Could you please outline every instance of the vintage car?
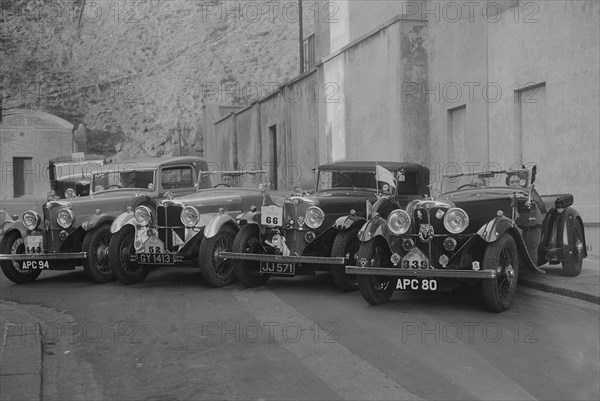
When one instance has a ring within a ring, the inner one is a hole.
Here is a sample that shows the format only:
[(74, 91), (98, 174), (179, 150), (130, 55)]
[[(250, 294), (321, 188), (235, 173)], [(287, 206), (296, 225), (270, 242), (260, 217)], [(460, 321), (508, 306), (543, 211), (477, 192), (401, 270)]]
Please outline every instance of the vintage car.
[(7, 278), (17, 283), (25, 283), (36, 279), (43, 270), (70, 270), (81, 264), (91, 280), (99, 283), (112, 280), (113, 276), (108, 264), (107, 254), (110, 235), (110, 226), (114, 219), (129, 207), (135, 208), (139, 204), (152, 204), (154, 200), (177, 194), (193, 193), (197, 188), (198, 171), (206, 168), (206, 161), (197, 157), (176, 157), (163, 159), (139, 160), (105, 165), (91, 176), (91, 195), (76, 198), (49, 201), (44, 204), (41, 212), (33, 210), (26, 211), (20, 219), (6, 227), (0, 243), (0, 266)]
[[(109, 247), (109, 258), (110, 266), (116, 278), (124, 284), (132, 284), (141, 282), (147, 277), (152, 267), (163, 266), (198, 268), (205, 281), (212, 287), (222, 287), (231, 283), (234, 278), (231, 262), (223, 259), (220, 255), (221, 251), (229, 250), (239, 229), (235, 219), (243, 210), (255, 208), (262, 205), (270, 205), (283, 196), (266, 193), (258, 188), (258, 183), (253, 187), (231, 187), (229, 183), (222, 182), (209, 189), (202, 189), (190, 195), (162, 200), (154, 207), (143, 205), (122, 214), (114, 221), (111, 227), (112, 236)], [(200, 174), (200, 188), (210, 188), (211, 175), (220, 174), (226, 177), (248, 175), (257, 179), (259, 174), (266, 171), (205, 171)]]
[(90, 194), (90, 178), (93, 172), (99, 171), (105, 163), (105, 156), (94, 154), (74, 154), (70, 156), (61, 156), (50, 160), (48, 166), (50, 185), (50, 190), (48, 194), (48, 200), (54, 200), (77, 197), (78, 196), (86, 196)]
[[(461, 284), (481, 282), (485, 304), (490, 311), (500, 312), (508, 309), (516, 289), (519, 271), (526, 268), (536, 273), (545, 273), (538, 267), (548, 261), (552, 264), (562, 263), (564, 273), (569, 276), (578, 275), (587, 252), (582, 218), (572, 206), (574, 197), (569, 194), (539, 195), (534, 187), (536, 168), (478, 172), (444, 175), (445, 180), (475, 178), (472, 182), (461, 185), (455, 190), (443, 193), (438, 197), (411, 202), (406, 208), (393, 211), (386, 220), (375, 214), (361, 229), (358, 236), (361, 243), (356, 266), (346, 266), (346, 273), (358, 274), (360, 291), (366, 301), (374, 305), (387, 302), (395, 290), (410, 290), (433, 291), (453, 288)], [(485, 180), (494, 185), (485, 185)]]
[(336, 287), (343, 291), (350, 291), (357, 288), (356, 276), (345, 274), (344, 265), (354, 262), (358, 247), (357, 232), (366, 220), (369, 209), (380, 210), (389, 208), (391, 203), (404, 206), (412, 199), (419, 198), (428, 190), (429, 171), (420, 165), (412, 163), (361, 161), (346, 161), (323, 165), (318, 168), (317, 188), (315, 192), (304, 192), (297, 187), (297, 193), (286, 198), (282, 205), (265, 206), (248, 210), (237, 219), (241, 228), (234, 241), (232, 252), (222, 252), (221, 256), (234, 260), (236, 278), (245, 285), (251, 287), (264, 284), (272, 275), (287, 277), (298, 275), (311, 275), (318, 271), (331, 271)]

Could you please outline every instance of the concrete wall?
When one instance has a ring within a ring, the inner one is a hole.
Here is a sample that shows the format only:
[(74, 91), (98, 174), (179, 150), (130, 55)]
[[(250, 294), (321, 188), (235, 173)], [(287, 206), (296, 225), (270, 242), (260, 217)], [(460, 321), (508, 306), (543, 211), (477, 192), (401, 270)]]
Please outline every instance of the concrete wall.
[(427, 30), (423, 22), (397, 19), (384, 28), (349, 46), (344, 52), (324, 62), (319, 68), (331, 96), (326, 97), (325, 104), (320, 106), (321, 116), (320, 126), (324, 129), (320, 138), (320, 162), (344, 160), (396, 160), (420, 162), (428, 162), (428, 105), (417, 98), (402, 98), (403, 82), (409, 81), (419, 88), (427, 82), (427, 53), (425, 49)]
[[(318, 86), (316, 80), (317, 74), (312, 72), (246, 108), (221, 119), (216, 122), (214, 140), (207, 141), (207, 150), (215, 160), (229, 168), (269, 170), (269, 182), (278, 189), (288, 189), (295, 185), (299, 185), (305, 188), (314, 188), (315, 178), (311, 170), (318, 162), (317, 137), (317, 100), (320, 95), (317, 90)], [(242, 186), (256, 186), (260, 181), (254, 177), (248, 177), (237, 183)]]
[[(248, 141), (248, 147), (235, 155), (240, 160), (256, 159), (265, 164), (272, 158), (270, 126), (276, 126), (278, 169), (289, 163), (298, 163), (304, 167), (344, 159), (402, 160), (423, 163), (431, 169), (433, 181), (440, 181), (442, 173), (497, 167), (508, 168), (536, 162), (539, 170), (537, 188), (541, 194), (568, 192), (575, 194), (577, 208), (586, 222), (600, 222), (599, 199), (600, 110), (599, 2), (594, 0), (519, 1), (505, 0), (474, 2), (416, 1), (353, 1), (318, 2), (321, 12), (316, 29), (316, 70), (292, 83), (308, 86), (314, 105), (304, 98), (298, 102), (289, 102), (291, 87), (285, 87), (252, 107), (254, 116), (237, 125), (238, 143)], [(291, 186), (278, 175), (279, 187)], [(323, 10), (329, 11), (328, 19), (323, 18)], [(219, 136), (225, 141), (228, 135), (224, 132)], [(259, 135), (244, 127), (250, 125)]]
[[(448, 19), (430, 20), (429, 94), (423, 94), (430, 106), (431, 156), (434, 172), (450, 171), (456, 167), (448, 164), (453, 162), (466, 169), (491, 163), (503, 167), (511, 167), (526, 163), (536, 163), (539, 170), (537, 188), (541, 194), (569, 192), (574, 194), (576, 207), (586, 222), (599, 222), (600, 121), (598, 111), (600, 107), (599, 59), (600, 35), (598, 28), (600, 3), (596, 1), (548, 1), (544, 2), (523, 2), (517, 7), (506, 3), (494, 14), (482, 15), (482, 10), (475, 8), (471, 16), (465, 9), (461, 21), (452, 22)], [(465, 105), (465, 149), (455, 143), (449, 147), (448, 140), (451, 136), (449, 120), (453, 109)], [(453, 88), (462, 87), (462, 96), (457, 100)]]
[(31, 158), (31, 165), (27, 167), (25, 180), (28, 193), (18, 199), (36, 199), (41, 198), (45, 199), (50, 188), (47, 168), (50, 159), (64, 155), (70, 155), (73, 151), (73, 126), (68, 122), (57, 117), (40, 111), (26, 110), (4, 110), (3, 121), (0, 125), (0, 163), (2, 177), (0, 181), (0, 200), (9, 200), (14, 199), (13, 158)]
[(317, 61), (324, 59), (331, 54), (337, 52), (349, 44), (357, 40), (379, 26), (385, 24), (393, 17), (397, 15), (405, 15), (410, 19), (421, 20), (425, 7), (426, 0), (371, 0), (367, 1), (347, 0), (318, 0), (308, 4), (308, 10), (303, 11), (316, 20), (315, 31), (315, 57)]

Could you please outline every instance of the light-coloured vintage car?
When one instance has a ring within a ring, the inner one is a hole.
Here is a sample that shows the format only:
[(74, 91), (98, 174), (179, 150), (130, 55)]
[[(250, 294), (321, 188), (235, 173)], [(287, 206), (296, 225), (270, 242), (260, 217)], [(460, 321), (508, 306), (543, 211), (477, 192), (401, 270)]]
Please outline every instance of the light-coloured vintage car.
[(254, 187), (231, 187), (226, 183), (220, 183), (209, 189), (201, 189), (190, 195), (162, 200), (156, 207), (142, 205), (119, 216), (112, 225), (109, 255), (110, 265), (116, 278), (125, 284), (139, 283), (145, 279), (153, 267), (164, 266), (197, 268), (207, 283), (214, 287), (220, 287), (230, 284), (234, 277), (231, 262), (221, 257), (221, 251), (230, 250), (235, 236), (239, 229), (235, 218), (245, 210), (272, 204), (282, 196), (275, 194), (267, 194), (258, 188), (258, 174), (266, 171), (206, 171), (200, 175), (200, 187), (205, 188), (211, 186), (211, 176), (218, 174), (229, 176), (247, 176), (256, 177)]
[(107, 255), (110, 236), (110, 226), (115, 218), (129, 208), (134, 208), (140, 204), (153, 205), (157, 199), (195, 192), (198, 187), (198, 171), (206, 169), (206, 162), (201, 158), (192, 156), (143, 160), (135, 160), (104, 165), (101, 169), (94, 172), (90, 179), (90, 195), (75, 198), (49, 201), (44, 204), (41, 211), (27, 210), (21, 218), (4, 227), (4, 234), (0, 242), (0, 267), (7, 278), (16, 283), (25, 283), (36, 279), (43, 270), (70, 270), (81, 264), (90, 279), (99, 283), (113, 280), (113, 275), (108, 265)]

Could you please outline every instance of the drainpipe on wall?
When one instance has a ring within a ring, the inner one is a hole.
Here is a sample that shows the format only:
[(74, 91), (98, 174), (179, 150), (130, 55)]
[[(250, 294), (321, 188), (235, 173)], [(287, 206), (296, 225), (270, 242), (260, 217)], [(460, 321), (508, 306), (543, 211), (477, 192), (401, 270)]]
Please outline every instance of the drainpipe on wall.
[(299, 12), (299, 52), (300, 52), (299, 56), (300, 66), (300, 74), (303, 74), (304, 70), (304, 55), (303, 32), (303, 17), (302, 4), (302, 0), (298, 0)]

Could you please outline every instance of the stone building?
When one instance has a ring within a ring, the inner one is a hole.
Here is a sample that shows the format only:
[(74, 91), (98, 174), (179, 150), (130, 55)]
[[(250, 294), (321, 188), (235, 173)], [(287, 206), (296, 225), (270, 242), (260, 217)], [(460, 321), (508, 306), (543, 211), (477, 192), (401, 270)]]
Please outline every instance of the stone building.
[(600, 84), (600, 2), (593, 0), (531, 1), (527, 0), (461, 1), (382, 1), (339, 0), (314, 2), (309, 7), (316, 20), (316, 32), (309, 38), (310, 60), (315, 60), (307, 72), (259, 99), (249, 99), (250, 106), (217, 119), (204, 119), (215, 128), (207, 132), (205, 155), (210, 160), (241, 168), (249, 164), (270, 167), (277, 187), (312, 186), (314, 181), (310, 166), (343, 159), (398, 160), (422, 163), (430, 168), (432, 182), (440, 182), (443, 173), (500, 167), (509, 168), (534, 163), (538, 165), (537, 191), (544, 194), (567, 192), (575, 194), (576, 206), (586, 222), (599, 222)]
[(40, 111), (16, 109), (3, 111), (2, 123), (0, 123), (0, 161), (2, 177), (0, 183), (0, 200), (25, 199), (45, 199), (50, 188), (47, 168), (49, 160), (58, 156), (71, 154), (74, 149), (72, 124), (56, 116)]

